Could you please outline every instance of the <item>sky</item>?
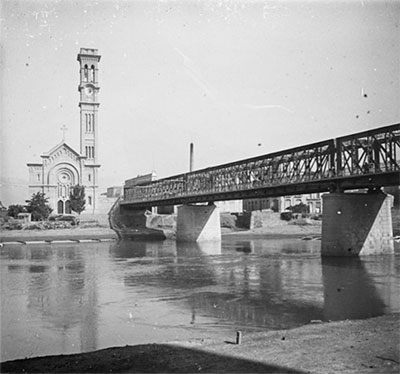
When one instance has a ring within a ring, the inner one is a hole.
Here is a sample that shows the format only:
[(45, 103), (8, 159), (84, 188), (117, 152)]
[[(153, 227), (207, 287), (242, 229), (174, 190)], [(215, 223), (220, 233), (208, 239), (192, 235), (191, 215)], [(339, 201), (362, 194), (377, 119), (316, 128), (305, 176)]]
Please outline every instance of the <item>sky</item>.
[(101, 59), (99, 65), (99, 164), (100, 193), (110, 186), (122, 185), (126, 179), (155, 171), (159, 179), (188, 171), (190, 142), (194, 142), (194, 169), (200, 169), (400, 122), (400, 1), (373, 1), (365, 0), (329, 1), (171, 0), (153, 1), (115, 0), (43, 1), (1, 0), (0, 112), (0, 200), (4, 205), (21, 204), (29, 197), (27, 163), (41, 162), (40, 155), (47, 152), (63, 139), (62, 125), (67, 127), (65, 142), (79, 152), (79, 65), (76, 59), (81, 47), (98, 49)]

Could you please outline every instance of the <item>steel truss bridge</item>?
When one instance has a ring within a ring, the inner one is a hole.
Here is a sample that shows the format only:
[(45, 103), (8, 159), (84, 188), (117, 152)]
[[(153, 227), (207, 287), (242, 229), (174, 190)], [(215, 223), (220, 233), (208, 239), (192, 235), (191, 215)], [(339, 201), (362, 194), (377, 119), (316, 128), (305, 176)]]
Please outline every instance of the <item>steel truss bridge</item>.
[(124, 199), (119, 203), (127, 208), (145, 208), (153, 206), (174, 205), (192, 203), (282, 196), (364, 188), (375, 189), (383, 186), (400, 185), (400, 124), (396, 124), (345, 136), (268, 154), (161, 179), (142, 185), (131, 186), (124, 185)]

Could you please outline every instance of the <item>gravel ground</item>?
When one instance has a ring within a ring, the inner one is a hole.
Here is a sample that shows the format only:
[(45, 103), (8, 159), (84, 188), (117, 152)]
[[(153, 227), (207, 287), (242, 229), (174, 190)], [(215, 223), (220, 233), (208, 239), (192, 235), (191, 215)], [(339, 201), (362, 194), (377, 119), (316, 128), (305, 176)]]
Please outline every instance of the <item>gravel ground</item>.
[(400, 373), (400, 352), (399, 313), (364, 320), (356, 320), (326, 323), (314, 323), (290, 330), (274, 331), (244, 335), (240, 345), (235, 344), (234, 338), (221, 337), (221, 340), (174, 342), (167, 344), (153, 344), (110, 348), (94, 352), (71, 355), (52, 356), (12, 361), (0, 364), (1, 373), (126, 373), (130, 372), (171, 373), (192, 373), (196, 372), (219, 373), (345, 373)]

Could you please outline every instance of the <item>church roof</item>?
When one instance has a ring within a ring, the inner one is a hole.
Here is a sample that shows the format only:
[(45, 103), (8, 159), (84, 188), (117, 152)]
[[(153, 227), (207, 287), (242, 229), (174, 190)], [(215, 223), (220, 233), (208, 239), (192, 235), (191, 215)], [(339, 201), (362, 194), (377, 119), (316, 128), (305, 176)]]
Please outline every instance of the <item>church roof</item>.
[(63, 140), (55, 146), (50, 150), (42, 155), (41, 156), (42, 158), (46, 158), (57, 152), (58, 150), (62, 148), (66, 148), (67, 149), (78, 157), (85, 157), (80, 154), (80, 153), (76, 151)]

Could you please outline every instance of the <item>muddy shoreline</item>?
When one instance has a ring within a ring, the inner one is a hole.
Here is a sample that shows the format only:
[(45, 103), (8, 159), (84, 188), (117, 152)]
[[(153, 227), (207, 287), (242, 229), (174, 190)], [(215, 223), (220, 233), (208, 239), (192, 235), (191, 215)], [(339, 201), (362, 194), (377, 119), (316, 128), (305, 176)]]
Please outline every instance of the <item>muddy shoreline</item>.
[(2, 373), (118, 373), (126, 372), (177, 373), (209, 372), (220, 373), (247, 372), (280, 373), (284, 372), (303, 373), (398, 373), (400, 369), (400, 314), (397, 313), (363, 320), (351, 320), (323, 323), (316, 321), (304, 326), (289, 330), (261, 332), (243, 335), (241, 345), (235, 344), (235, 332), (230, 336), (221, 336), (221, 339), (170, 342), (163, 344), (152, 344), (109, 348), (81, 354), (50, 356), (11, 361), (1, 363), (0, 368)]

